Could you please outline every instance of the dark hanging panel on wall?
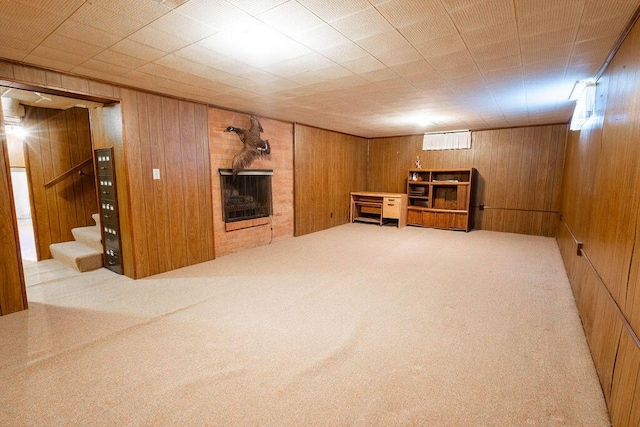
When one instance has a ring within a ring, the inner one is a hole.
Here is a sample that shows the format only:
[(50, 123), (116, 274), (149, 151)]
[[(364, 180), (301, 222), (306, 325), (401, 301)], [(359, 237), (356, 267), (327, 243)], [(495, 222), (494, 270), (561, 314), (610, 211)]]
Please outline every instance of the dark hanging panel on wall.
[(122, 253), (120, 235), (119, 218), (113, 148), (95, 149), (95, 162), (97, 169), (97, 175), (99, 189), (100, 209), (101, 229), (104, 251), (104, 265), (111, 270), (119, 274), (123, 274), (122, 262), (121, 251)]

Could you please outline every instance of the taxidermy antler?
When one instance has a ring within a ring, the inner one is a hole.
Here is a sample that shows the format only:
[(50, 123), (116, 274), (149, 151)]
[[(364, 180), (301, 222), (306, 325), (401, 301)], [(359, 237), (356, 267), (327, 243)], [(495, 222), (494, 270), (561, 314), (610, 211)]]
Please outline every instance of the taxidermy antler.
[(235, 132), (239, 137), (243, 144), (242, 150), (233, 157), (232, 164), (232, 174), (234, 179), (240, 170), (248, 167), (258, 156), (270, 154), (270, 145), (268, 140), (261, 140), (260, 133), (264, 131), (257, 117), (251, 116), (250, 121), (251, 125), (249, 130), (242, 129), (232, 126), (226, 127), (225, 132)]

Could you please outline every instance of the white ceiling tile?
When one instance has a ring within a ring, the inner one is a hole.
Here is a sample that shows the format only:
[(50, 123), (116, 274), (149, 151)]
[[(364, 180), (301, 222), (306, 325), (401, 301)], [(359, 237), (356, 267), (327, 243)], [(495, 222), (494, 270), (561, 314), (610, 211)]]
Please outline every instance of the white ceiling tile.
[(175, 55), (179, 56), (194, 62), (209, 66), (214, 66), (229, 58), (217, 52), (212, 51), (198, 44), (193, 44), (176, 51), (175, 50)]
[(166, 14), (151, 24), (151, 26), (166, 33), (180, 38), (190, 42), (195, 42), (205, 38), (219, 31), (219, 29), (213, 27), (175, 11)]
[(120, 76), (130, 71), (130, 68), (125, 67), (107, 63), (93, 59), (89, 59), (91, 60), (86, 61), (81, 64), (81, 67), (91, 69), (102, 72), (106, 72), (112, 74)]
[(515, 22), (482, 27), (471, 31), (460, 33), (465, 43), (469, 48), (498, 43), (510, 40), (516, 40), (519, 38), (518, 31)]
[(147, 24), (152, 22), (159, 18), (171, 10), (171, 8), (155, 0), (91, 0), (90, 3), (101, 8), (106, 9), (139, 22)]
[(191, 43), (185, 40), (159, 30), (151, 26), (147, 26), (129, 36), (130, 40), (146, 45), (160, 51), (169, 53), (183, 48)]
[(55, 34), (72, 39), (84, 42), (105, 48), (107, 48), (118, 42), (121, 38), (115, 35), (99, 29), (77, 22), (67, 20), (56, 29)]
[(38, 0), (36, 3), (32, 0), (15, 0), (25, 8), (29, 9), (33, 9), (35, 8), (54, 15), (63, 17), (67, 17), (82, 5), (87, 0)]
[(70, 19), (75, 22), (89, 26), (120, 37), (125, 37), (144, 27), (145, 23), (140, 22), (115, 12), (95, 5), (87, 2), (72, 15)]
[(251, 16), (245, 12), (224, 0), (192, 0), (175, 9), (179, 13), (217, 29), (223, 29), (232, 30), (238, 25), (249, 19)]
[(392, 30), (384, 33), (377, 34), (373, 36), (361, 39), (357, 41), (358, 45), (371, 54), (375, 56), (380, 53), (387, 52), (411, 46), (407, 40), (396, 30)]
[(123, 39), (110, 47), (111, 50), (150, 62), (162, 57), (168, 53), (162, 51), (129, 39)]
[(335, 62), (341, 63), (365, 57), (369, 54), (366, 51), (356, 44), (354, 43), (348, 43), (337, 46), (335, 46), (329, 49), (320, 51), (319, 53)]
[(515, 0), (515, 9), (518, 16), (523, 17), (521, 16), (534, 15), (543, 12), (548, 12), (568, 6), (575, 9), (574, 10), (582, 12), (586, 0), (565, 0), (561, 1), (553, 0), (538, 0), (534, 1), (528, 0)]
[(586, 22), (599, 21), (606, 17), (618, 16), (624, 21), (624, 17), (628, 17), (632, 15), (638, 7), (638, 2), (631, 0), (610, 0), (606, 1), (592, 0), (586, 0), (583, 16), (583, 21)]
[(460, 32), (466, 32), (490, 26), (494, 26), (506, 22), (512, 22), (514, 18), (515, 12), (513, 6), (513, 0), (490, 0), (483, 2), (474, 4), (469, 7), (453, 10), (450, 15)]
[(377, 10), (371, 7), (362, 11), (346, 17), (337, 19), (330, 24), (341, 33), (352, 40), (357, 40), (362, 39), (393, 30), (391, 25)]
[(515, 55), (520, 55), (520, 47), (518, 40), (512, 39), (501, 42), (479, 46), (469, 49), (472, 55), (476, 61), (482, 61), (500, 57)]
[(520, 68), (522, 65), (521, 55), (509, 55), (507, 56), (499, 57), (480, 61), (476, 60), (476, 65), (483, 73), (492, 71), (508, 69), (511, 70), (515, 68), (515, 67)]
[(375, 55), (377, 59), (389, 67), (398, 66), (403, 64), (415, 62), (416, 61), (422, 59), (421, 54), (412, 46), (405, 46), (395, 49), (397, 50), (387, 50), (387, 51), (378, 53)]
[(377, 8), (380, 13), (396, 28), (404, 27), (422, 21), (430, 21), (432, 17), (436, 17), (444, 14), (447, 12), (439, 0), (392, 0), (380, 4)]
[(618, 37), (626, 26), (619, 17), (607, 17), (600, 20), (584, 23), (580, 25), (576, 38), (576, 42), (580, 42), (595, 39), (610, 37)]
[(326, 23), (310, 11), (295, 1), (292, 0), (285, 3), (259, 15), (256, 18), (282, 33), (292, 36), (322, 25)]
[(283, 77), (286, 77), (298, 74), (312, 70), (316, 70), (326, 68), (337, 64), (324, 56), (317, 53), (311, 53), (306, 55), (290, 59), (264, 67), (264, 70), (276, 75)]
[(324, 24), (296, 35), (296, 40), (310, 48), (316, 51), (323, 50), (350, 42), (350, 40), (328, 24)]
[(370, 3), (366, 0), (355, 0), (351, 1), (335, 0), (299, 0), (297, 1), (310, 10), (322, 19), (328, 22), (348, 16), (362, 11), (371, 7)]
[(388, 68), (385, 68), (377, 70), (358, 74), (359, 76), (366, 80), (370, 82), (381, 82), (396, 78), (399, 75), (392, 70)]
[(231, 4), (251, 15), (254, 16), (267, 11), (289, 1), (290, 0), (226, 0)]
[(127, 55), (108, 49), (98, 54), (93, 57), (93, 59), (104, 62), (109, 64), (122, 66), (126, 68), (133, 69), (137, 68), (149, 62), (145, 60)]
[(466, 51), (466, 46), (461, 37), (457, 34), (453, 34), (448, 36), (429, 40), (422, 44), (416, 45), (417, 50), (426, 58), (438, 57), (458, 52), (462, 52)]
[(57, 64), (56, 68), (60, 68), (67, 71), (89, 59), (87, 56), (79, 55), (43, 46), (37, 46), (25, 59), (26, 63), (32, 60), (37, 61), (40, 65), (44, 65), (43, 59), (49, 63), (55, 62)]
[(350, 61), (344, 62), (340, 65), (357, 74), (365, 73), (382, 69), (387, 67), (385, 65), (373, 57), (371, 56), (361, 58)]
[(72, 39), (53, 33), (42, 42), (41, 46), (47, 47), (58, 50), (83, 56), (89, 58), (104, 50), (104, 47), (97, 46), (78, 40)]
[(435, 16), (426, 21), (420, 21), (414, 24), (405, 27), (399, 28), (399, 32), (405, 36), (409, 42), (415, 45), (421, 44), (428, 40), (459, 33), (449, 15), (445, 14), (442, 15)]
[(581, 11), (576, 11), (572, 4), (555, 9), (521, 17), (518, 21), (518, 27), (520, 35), (524, 37), (540, 34), (567, 28), (572, 28), (579, 24), (581, 17)]

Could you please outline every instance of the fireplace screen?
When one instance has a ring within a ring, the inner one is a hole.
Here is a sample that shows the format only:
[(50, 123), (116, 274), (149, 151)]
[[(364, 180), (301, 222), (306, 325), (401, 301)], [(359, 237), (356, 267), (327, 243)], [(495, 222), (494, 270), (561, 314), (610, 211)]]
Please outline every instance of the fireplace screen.
[(266, 217), (272, 215), (272, 195), (271, 186), (272, 170), (266, 170), (254, 169), (241, 171), (235, 178), (232, 175), (231, 169), (218, 169), (220, 173), (224, 221), (227, 223), (257, 218)]

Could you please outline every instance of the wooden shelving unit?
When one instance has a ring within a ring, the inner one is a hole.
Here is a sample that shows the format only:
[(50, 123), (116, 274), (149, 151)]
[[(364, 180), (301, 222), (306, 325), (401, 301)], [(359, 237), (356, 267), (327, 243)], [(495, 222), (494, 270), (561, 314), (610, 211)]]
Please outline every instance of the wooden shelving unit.
[(471, 223), (470, 210), (473, 185), (473, 177), (476, 169), (410, 169), (408, 173), (407, 186), (408, 205), (407, 210), (407, 224), (412, 225), (437, 228), (469, 231)]

